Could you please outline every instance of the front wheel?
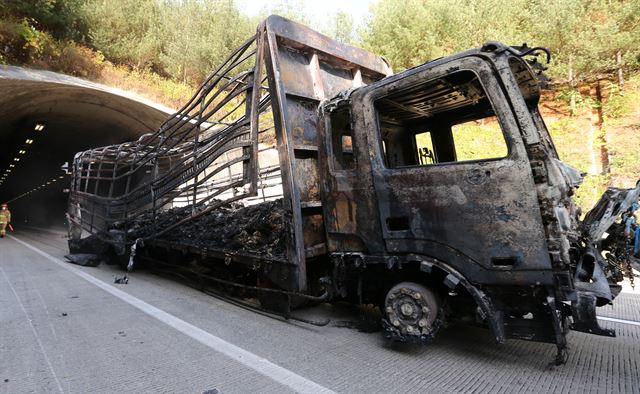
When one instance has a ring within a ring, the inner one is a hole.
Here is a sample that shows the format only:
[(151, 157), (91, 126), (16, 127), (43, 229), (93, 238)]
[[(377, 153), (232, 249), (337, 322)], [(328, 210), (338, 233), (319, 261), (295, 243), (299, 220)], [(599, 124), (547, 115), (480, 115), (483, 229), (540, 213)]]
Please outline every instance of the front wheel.
[(387, 337), (397, 341), (404, 342), (419, 341), (427, 343), (431, 342), (442, 325), (443, 319), (443, 311), (437, 294), (423, 285), (413, 282), (401, 282), (390, 289), (385, 298), (383, 326)]

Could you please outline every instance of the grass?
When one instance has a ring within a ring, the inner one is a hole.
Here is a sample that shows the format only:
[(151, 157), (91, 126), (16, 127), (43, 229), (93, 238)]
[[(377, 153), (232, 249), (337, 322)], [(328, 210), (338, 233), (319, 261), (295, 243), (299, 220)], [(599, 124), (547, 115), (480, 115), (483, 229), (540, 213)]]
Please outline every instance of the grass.
[(134, 92), (139, 95), (156, 102), (161, 103), (169, 108), (178, 109), (191, 98), (197, 88), (170, 80), (148, 71), (142, 70), (131, 70), (126, 67), (110, 64), (103, 68), (101, 75), (95, 81), (111, 86), (117, 87), (121, 89)]
[(488, 159), (507, 157), (508, 152), (507, 145), (499, 124), (496, 122), (495, 117), (480, 121), (468, 122), (463, 124), (452, 126), (452, 132), (454, 141), (456, 148), (457, 160), (462, 161)]
[[(452, 134), (458, 162), (466, 161), (499, 158), (506, 157), (508, 153), (507, 145), (499, 125), (494, 118), (479, 120), (452, 126)], [(418, 149), (426, 147), (432, 152), (433, 148), (430, 132), (426, 132), (416, 135), (416, 144)]]
[(607, 135), (611, 158), (611, 181), (613, 185), (619, 185), (631, 188), (640, 177), (640, 73), (631, 77), (627, 82), (624, 94), (617, 91), (606, 101), (603, 107), (605, 114), (609, 114), (607, 121)]

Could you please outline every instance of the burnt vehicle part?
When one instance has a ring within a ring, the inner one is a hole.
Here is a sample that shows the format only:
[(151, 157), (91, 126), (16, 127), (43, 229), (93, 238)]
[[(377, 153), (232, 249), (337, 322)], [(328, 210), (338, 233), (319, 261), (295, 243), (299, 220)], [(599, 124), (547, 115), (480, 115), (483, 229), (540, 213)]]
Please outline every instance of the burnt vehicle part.
[[(607, 277), (612, 277), (615, 282), (623, 279), (623, 271), (630, 281), (633, 288), (634, 280), (633, 266), (635, 262), (634, 255), (637, 247), (638, 225), (635, 220), (635, 213), (640, 206), (640, 180), (634, 189), (608, 188), (594, 207), (585, 217), (581, 225), (584, 238), (588, 240), (590, 245), (599, 250), (605, 251), (602, 265), (602, 269)], [(632, 226), (637, 226), (634, 230)]]
[[(191, 100), (154, 133), (144, 136), (135, 142), (78, 153), (74, 161), (69, 215), (75, 226), (106, 241), (128, 263), (130, 247), (140, 238), (147, 247), (137, 256), (142, 260), (154, 246), (199, 255), (202, 260), (222, 261), (226, 264), (239, 263), (258, 273), (262, 285), (292, 291), (307, 291), (308, 261), (318, 260), (312, 268), (314, 277), (324, 277), (323, 259), (327, 252), (319, 187), (317, 130), (320, 126), (317, 109), (321, 101), (342, 91), (381, 79), (391, 74), (391, 69), (383, 59), (363, 50), (343, 45), (305, 27), (273, 15), (258, 27), (257, 34), (234, 53), (201, 87)], [(173, 236), (185, 227), (218, 214), (236, 200), (245, 205), (282, 199), (282, 207), (290, 218), (289, 227), (283, 237), (286, 248), (283, 256), (266, 256), (248, 251), (231, 250), (217, 245), (203, 246), (199, 240), (183, 242)]]
[[(581, 181), (581, 173), (561, 162), (537, 107), (540, 95), (538, 76), (527, 57), (536, 54), (540, 48), (513, 48), (494, 42), (393, 75), (390, 66), (379, 56), (334, 41), (299, 24), (272, 15), (259, 26), (255, 37), (249, 40), (211, 76), (183, 109), (169, 118), (159, 130), (135, 142), (78, 153), (74, 161), (69, 213), (75, 225), (107, 242), (126, 264), (142, 261), (158, 265), (169, 260), (195, 276), (217, 278), (219, 284), (259, 298), (264, 308), (287, 313), (300, 301), (347, 301), (380, 305), (386, 334), (395, 340), (430, 342), (449, 319), (488, 326), (498, 343), (513, 338), (555, 343), (561, 360), (570, 323), (575, 329), (603, 335), (613, 334), (598, 327), (594, 307), (613, 300), (621, 273), (619, 264), (602, 269), (602, 248), (586, 239), (570, 196)], [(238, 223), (245, 212), (255, 212), (259, 219), (233, 234), (223, 223)], [(261, 212), (277, 200), (282, 202), (277, 210), (289, 225), (281, 226)], [(272, 244), (264, 233), (278, 229), (284, 244)], [(487, 143), (483, 149), (466, 149), (465, 141)], [(215, 244), (213, 236), (219, 229), (229, 242)]]
[[(571, 319), (573, 329), (613, 337), (613, 331), (600, 329), (595, 318), (595, 306), (614, 300), (619, 277), (602, 275), (600, 251), (589, 247), (579, 229), (578, 215), (570, 196), (583, 178), (577, 170), (561, 162), (537, 107), (540, 94), (537, 78), (521, 52), (498, 43), (489, 43), (480, 49), (433, 61), (359, 89), (342, 93), (324, 105), (325, 133), (321, 148), (329, 153), (322, 169), (326, 222), (330, 252), (336, 256), (336, 264), (356, 278), (350, 285), (371, 302), (383, 300), (386, 313), (385, 326), (389, 335), (405, 341), (409, 335), (429, 342), (437, 327), (422, 327), (432, 319), (414, 318), (415, 301), (398, 303), (397, 289), (379, 278), (395, 275), (394, 281), (412, 280), (407, 289), (425, 284), (467, 319), (487, 322), (499, 343), (510, 337), (558, 344), (560, 361), (566, 342), (565, 335)], [(502, 149), (487, 157), (470, 157), (459, 152), (454, 128), (461, 123), (488, 121), (500, 126), (493, 138), (504, 142)], [(383, 267), (373, 279), (362, 267), (372, 270), (375, 265)], [(451, 295), (458, 297), (463, 290), (469, 296), (453, 302)], [(345, 281), (342, 294), (355, 293)], [(407, 319), (401, 319), (402, 305), (406, 305)]]

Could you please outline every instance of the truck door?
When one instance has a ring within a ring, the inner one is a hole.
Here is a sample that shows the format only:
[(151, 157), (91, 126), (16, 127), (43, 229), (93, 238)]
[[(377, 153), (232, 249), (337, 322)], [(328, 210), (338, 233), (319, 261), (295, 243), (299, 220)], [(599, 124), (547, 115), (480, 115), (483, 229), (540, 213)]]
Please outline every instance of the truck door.
[[(523, 280), (523, 276), (514, 275), (514, 271), (535, 271), (551, 269), (536, 191), (529, 162), (515, 116), (489, 63), (476, 57), (469, 57), (436, 66), (426, 65), (406, 72), (402, 78), (395, 78), (363, 94), (364, 110), (373, 109), (371, 116), (364, 116), (374, 146), (371, 152), (372, 169), (383, 237), (389, 254), (416, 253), (431, 256), (449, 263), (467, 275), (485, 275), (483, 282)], [(548, 283), (548, 276), (541, 275), (534, 280)]]

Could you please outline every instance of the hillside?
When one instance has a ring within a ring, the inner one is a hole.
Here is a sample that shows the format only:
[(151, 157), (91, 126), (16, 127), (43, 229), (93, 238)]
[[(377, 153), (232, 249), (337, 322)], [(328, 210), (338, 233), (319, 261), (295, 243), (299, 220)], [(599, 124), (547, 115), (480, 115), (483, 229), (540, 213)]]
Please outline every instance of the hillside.
[(106, 59), (102, 53), (70, 40), (58, 40), (46, 32), (37, 30), (30, 23), (9, 18), (5, 19), (0, 18), (0, 65), (6, 64), (53, 71), (71, 75), (136, 93), (144, 97), (162, 104), (170, 108), (178, 108), (190, 98), (196, 86), (191, 86), (159, 75), (146, 68), (134, 68), (126, 65), (116, 64)]
[[(586, 209), (592, 206), (607, 186), (632, 187), (640, 177), (640, 74), (634, 74), (627, 82), (624, 94), (620, 93), (613, 82), (604, 82), (605, 89), (602, 106), (605, 117), (604, 128), (610, 160), (610, 174), (603, 176), (588, 175), (578, 192), (576, 198), (579, 205)], [(586, 173), (590, 172), (591, 163), (590, 120), (591, 104), (585, 101), (579, 106), (575, 116), (571, 116), (568, 103), (561, 98), (562, 94), (558, 91), (545, 94), (540, 107), (561, 159)]]
[[(36, 30), (28, 23), (12, 19), (0, 19), (0, 48), (5, 48), (0, 54), (0, 63), (50, 70), (76, 76), (129, 91), (172, 108), (178, 108), (190, 98), (197, 84), (186, 84), (160, 75), (147, 68), (137, 68), (126, 65), (118, 65), (106, 59), (100, 52), (73, 41), (56, 39), (46, 32)], [(632, 187), (640, 176), (640, 74), (628, 76), (623, 95), (614, 82), (603, 81), (603, 100), (601, 104), (605, 120), (604, 129), (610, 156), (611, 167), (608, 175), (588, 175), (576, 196), (576, 200), (583, 209), (588, 209), (608, 185)], [(541, 103), (541, 111), (550, 130), (561, 158), (585, 173), (589, 173), (591, 164), (590, 119), (591, 109), (595, 104), (587, 99), (589, 90), (587, 86), (578, 87), (577, 111), (571, 116), (565, 86), (559, 85), (554, 90), (546, 92)]]

